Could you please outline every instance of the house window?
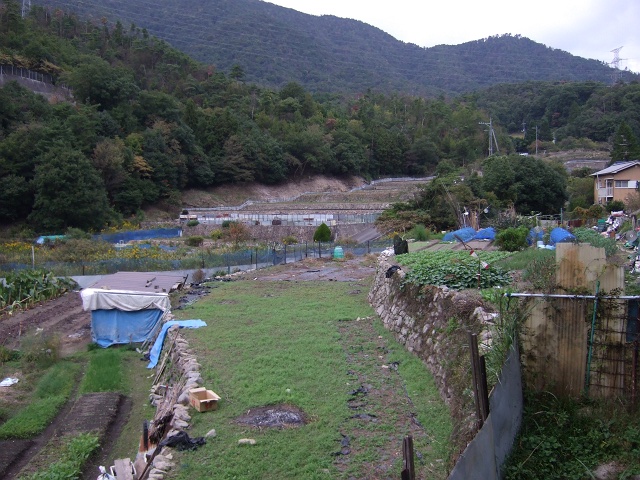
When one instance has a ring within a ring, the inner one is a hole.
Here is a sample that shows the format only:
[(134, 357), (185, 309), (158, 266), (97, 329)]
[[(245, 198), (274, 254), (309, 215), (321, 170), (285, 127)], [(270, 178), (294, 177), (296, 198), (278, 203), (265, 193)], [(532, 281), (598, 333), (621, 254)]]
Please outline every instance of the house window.
[(615, 188), (629, 188), (629, 181), (627, 180), (615, 180)]

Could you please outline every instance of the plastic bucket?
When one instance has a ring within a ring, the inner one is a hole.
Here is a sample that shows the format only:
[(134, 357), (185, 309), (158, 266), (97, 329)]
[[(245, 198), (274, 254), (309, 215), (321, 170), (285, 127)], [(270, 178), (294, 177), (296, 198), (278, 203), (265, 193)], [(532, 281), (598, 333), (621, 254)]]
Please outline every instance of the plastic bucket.
[(340, 259), (344, 258), (344, 253), (342, 247), (338, 246), (336, 247), (335, 247), (333, 255), (335, 259)]

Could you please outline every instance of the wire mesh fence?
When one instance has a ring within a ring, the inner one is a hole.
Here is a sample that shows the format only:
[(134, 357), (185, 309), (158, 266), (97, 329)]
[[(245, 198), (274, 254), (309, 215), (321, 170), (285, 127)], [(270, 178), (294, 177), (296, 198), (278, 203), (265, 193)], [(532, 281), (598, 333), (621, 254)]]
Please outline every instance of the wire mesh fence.
[(102, 275), (125, 271), (169, 271), (201, 269), (212, 269), (227, 273), (300, 261), (309, 258), (332, 258), (335, 248), (340, 246), (343, 256), (361, 256), (371, 253), (378, 253), (392, 245), (391, 240), (377, 240), (355, 245), (338, 245), (332, 242), (317, 242), (292, 245), (281, 244), (241, 249), (236, 251), (222, 253), (204, 249), (200, 249), (197, 253), (181, 259), (166, 259), (149, 257), (133, 258), (123, 258), (117, 257), (103, 260), (66, 262), (39, 262), (36, 257), (16, 262), (0, 262), (0, 278), (14, 271), (33, 269), (44, 269), (58, 276)]

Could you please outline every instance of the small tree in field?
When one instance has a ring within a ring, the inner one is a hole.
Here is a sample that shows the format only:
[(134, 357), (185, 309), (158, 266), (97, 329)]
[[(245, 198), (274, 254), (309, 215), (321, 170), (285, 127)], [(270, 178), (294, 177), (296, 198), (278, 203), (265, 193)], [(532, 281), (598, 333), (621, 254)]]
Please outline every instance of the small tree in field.
[(247, 241), (250, 237), (250, 233), (246, 225), (242, 223), (238, 222), (230, 222), (224, 232), (224, 236), (228, 241), (232, 242), (234, 250), (238, 250), (241, 244)]
[(324, 222), (315, 230), (313, 237), (313, 242), (329, 242), (331, 239), (331, 232), (328, 226)]

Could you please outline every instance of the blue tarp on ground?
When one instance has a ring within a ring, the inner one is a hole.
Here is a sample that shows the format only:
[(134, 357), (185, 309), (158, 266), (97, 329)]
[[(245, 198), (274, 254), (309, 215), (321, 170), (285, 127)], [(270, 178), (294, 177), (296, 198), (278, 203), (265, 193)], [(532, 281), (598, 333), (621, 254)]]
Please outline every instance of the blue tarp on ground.
[(108, 234), (94, 235), (94, 240), (100, 240), (111, 243), (118, 243), (121, 241), (125, 243), (134, 240), (146, 240), (158, 238), (169, 238), (180, 237), (182, 230), (179, 228), (163, 228), (165, 229), (142, 230), (122, 232)]
[(148, 339), (160, 320), (164, 312), (159, 309), (149, 309), (134, 311), (124, 311), (116, 309), (100, 309), (91, 311), (91, 325), (93, 341), (104, 348), (108, 347), (114, 344), (140, 343)]
[(449, 242), (458, 241), (456, 236), (460, 238), (464, 242), (470, 241), (477, 233), (474, 228), (470, 227), (467, 227), (445, 234), (442, 241)]
[(557, 243), (570, 242), (576, 242), (576, 237), (568, 231), (560, 227), (556, 227), (551, 231), (550, 236), (550, 242), (549, 240), (550, 245), (556, 245)]
[(472, 239), (475, 240), (488, 240), (492, 241), (495, 240), (496, 230), (492, 227), (488, 227), (477, 232)]
[(528, 236), (527, 237), (527, 242), (529, 245), (533, 245), (533, 244), (538, 242), (539, 241), (543, 241), (544, 237), (544, 232), (542, 228), (540, 228), (537, 232), (533, 227), (529, 232)]
[(163, 345), (164, 339), (169, 328), (174, 325), (177, 325), (181, 328), (198, 328), (208, 325), (203, 321), (199, 319), (196, 320), (168, 321), (164, 324), (149, 354), (150, 362), (146, 368), (153, 368), (157, 365)]

